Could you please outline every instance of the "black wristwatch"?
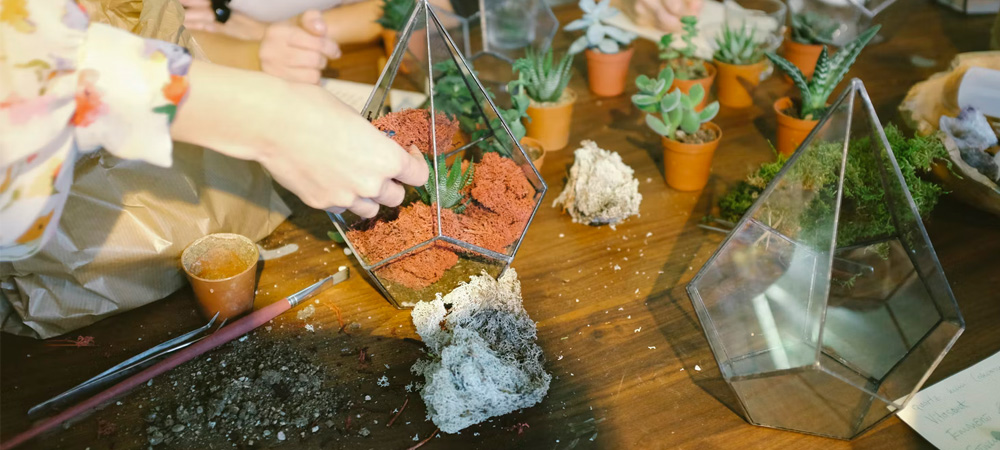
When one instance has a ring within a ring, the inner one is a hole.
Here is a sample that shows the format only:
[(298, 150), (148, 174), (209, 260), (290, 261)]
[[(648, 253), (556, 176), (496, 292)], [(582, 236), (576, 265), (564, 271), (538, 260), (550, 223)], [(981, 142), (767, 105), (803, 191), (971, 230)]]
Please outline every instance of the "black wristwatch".
[(231, 10), (228, 6), (230, 0), (211, 0), (211, 3), (215, 17), (216, 21), (220, 23), (225, 23), (229, 18), (231, 14)]

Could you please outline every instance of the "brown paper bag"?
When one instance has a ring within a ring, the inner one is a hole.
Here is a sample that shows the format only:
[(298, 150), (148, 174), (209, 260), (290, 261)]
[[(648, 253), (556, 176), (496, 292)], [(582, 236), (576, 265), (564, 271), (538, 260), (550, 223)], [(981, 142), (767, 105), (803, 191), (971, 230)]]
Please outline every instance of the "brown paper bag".
[[(256, 241), (268, 235), (291, 213), (274, 190), (269, 174), (257, 163), (233, 159), (211, 151), (175, 142), (172, 168), (158, 168), (142, 162), (123, 160), (101, 150), (81, 158), (74, 167), (74, 183), (56, 234), (37, 255), (26, 260), (0, 264), (0, 329), (6, 332), (43, 338), (55, 336), (162, 298), (182, 287), (186, 282), (179, 265), (179, 254), (189, 243), (202, 236), (217, 232), (239, 233)], [(185, 45), (196, 58), (203, 54), (182, 27), (184, 9), (175, 1), (89, 0), (84, 3), (93, 21), (111, 24), (143, 36)]]

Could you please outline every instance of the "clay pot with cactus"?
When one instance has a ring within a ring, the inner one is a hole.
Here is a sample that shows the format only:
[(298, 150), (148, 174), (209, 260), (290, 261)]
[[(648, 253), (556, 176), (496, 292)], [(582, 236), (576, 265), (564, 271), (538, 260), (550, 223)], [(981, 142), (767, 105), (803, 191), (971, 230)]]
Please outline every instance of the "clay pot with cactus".
[(767, 65), (763, 50), (756, 36), (756, 29), (749, 27), (744, 23), (740, 28), (732, 28), (726, 25), (716, 40), (717, 49), (714, 55), (714, 62), (718, 70), (717, 93), (718, 101), (722, 106), (734, 108), (745, 108), (753, 105), (752, 91), (759, 83)]
[(556, 62), (551, 48), (541, 54), (529, 48), (525, 57), (515, 61), (512, 68), (519, 75), (515, 83), (522, 87), (530, 100), (526, 112), (531, 120), (522, 120), (526, 130), (526, 135), (541, 142), (546, 151), (556, 151), (568, 145), (573, 108), (577, 95), (567, 87), (571, 74), (572, 54), (566, 54)]

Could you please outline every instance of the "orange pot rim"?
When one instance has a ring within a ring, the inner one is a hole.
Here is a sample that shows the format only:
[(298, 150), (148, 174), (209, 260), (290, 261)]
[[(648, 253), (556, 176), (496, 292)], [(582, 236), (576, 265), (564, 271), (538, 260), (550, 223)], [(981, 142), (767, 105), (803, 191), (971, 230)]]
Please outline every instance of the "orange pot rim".
[(706, 128), (713, 129), (717, 136), (714, 140), (699, 144), (693, 144), (680, 142), (669, 138), (665, 136), (661, 136), (661, 142), (665, 151), (688, 154), (698, 154), (714, 152), (715, 148), (722, 137), (722, 132), (720, 127), (712, 121), (702, 124), (701, 128)]
[[(260, 260), (259, 249), (254, 241), (244, 235), (233, 233), (226, 233), (214, 233), (203, 236), (190, 243), (181, 253), (181, 266), (186, 275), (201, 282), (216, 283), (231, 281), (239, 277), (244, 275), (251, 270), (255, 270)], [(204, 278), (194, 274), (186, 262), (189, 251), (198, 245), (211, 239), (233, 239), (247, 245), (247, 248), (251, 250), (256, 257), (245, 269), (231, 276), (223, 278), (211, 279)]]
[(576, 91), (569, 87), (565, 87), (564, 93), (568, 98), (567, 100), (554, 102), (538, 102), (533, 99), (529, 98), (529, 108), (544, 109), (556, 109), (565, 107), (574, 104), (578, 99)]
[(698, 83), (714, 79), (717, 73), (717, 69), (713, 63), (706, 60), (702, 60), (702, 64), (706, 67), (706, 71), (709, 72), (707, 76), (701, 78), (691, 79), (680, 79), (675, 77), (673, 81), (675, 83)]
[(632, 44), (627, 49), (614, 53), (605, 53), (587, 48), (584, 52), (587, 58), (602, 60), (621, 59), (630, 56), (634, 53), (635, 48)]
[(790, 116), (784, 113), (782, 110), (794, 105), (790, 97), (786, 96), (778, 99), (774, 102), (773, 107), (778, 116), (779, 123), (788, 127), (805, 130), (814, 128), (819, 121), (818, 119), (810, 120), (806, 120)]
[(723, 62), (713, 58), (713, 64), (720, 67), (746, 68), (754, 67), (757, 66), (766, 67), (767, 60), (766, 58), (756, 63), (739, 65), (741, 64), (731, 64)]

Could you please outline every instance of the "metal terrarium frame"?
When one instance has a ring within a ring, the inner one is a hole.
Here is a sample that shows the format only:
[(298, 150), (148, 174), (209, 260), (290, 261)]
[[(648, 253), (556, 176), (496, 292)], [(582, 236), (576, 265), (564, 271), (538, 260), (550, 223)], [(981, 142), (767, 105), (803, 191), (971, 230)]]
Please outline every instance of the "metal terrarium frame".
[[(502, 275), (513, 260), (548, 188), (543, 179), (515, 137), (495, 104), (463, 55), (463, 51), (453, 40), (427, 0), (419, 0), (404, 28), (399, 34), (396, 46), (389, 59), (362, 111), (362, 116), (371, 121), (389, 112), (388, 96), (406, 55), (414, 56), (410, 49), (410, 40), (422, 30), (422, 47), (419, 51), (426, 51), (426, 61), (421, 61), (418, 76), (426, 80), (430, 120), (430, 138), (433, 154), (430, 176), (435, 178), (440, 171), (448, 169), (439, 167), (439, 160), (474, 148), (479, 144), (492, 138), (501, 143), (509, 141), (510, 147), (505, 149), (519, 166), (531, 168), (526, 178), (535, 190), (534, 205), (523, 229), (507, 255), (445, 235), (442, 231), (440, 202), (435, 204), (436, 232), (433, 237), (383, 259), (379, 261), (366, 261), (347, 237), (349, 224), (344, 214), (327, 213), (369, 277), (383, 295), (398, 307), (403, 307), (395, 299), (374, 271), (415, 252), (438, 243), (453, 245), (471, 253), (487, 257), (503, 264), (496, 276)], [(434, 96), (434, 69), (435, 53), (431, 42), (438, 38), (446, 45), (447, 60), (454, 62), (462, 73), (466, 87), (476, 100), (476, 109), (489, 132), (457, 148), (439, 154), (437, 143), (437, 123), (438, 111)], [(490, 124), (492, 118), (498, 119), (499, 129)], [(435, 182), (437, 193), (440, 199), (442, 186)]]

